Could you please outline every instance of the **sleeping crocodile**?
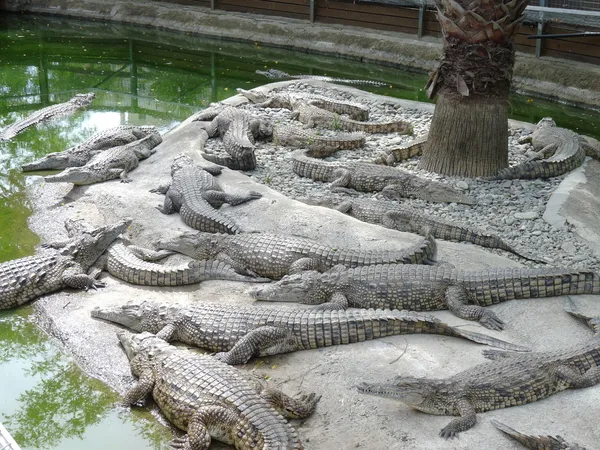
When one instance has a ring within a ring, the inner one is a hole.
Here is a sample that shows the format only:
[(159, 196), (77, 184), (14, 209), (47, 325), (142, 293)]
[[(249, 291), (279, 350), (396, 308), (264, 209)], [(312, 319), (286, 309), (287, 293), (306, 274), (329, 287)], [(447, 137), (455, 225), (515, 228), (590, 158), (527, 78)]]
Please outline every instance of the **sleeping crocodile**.
[(363, 162), (323, 161), (319, 159), (312, 158), (313, 154), (310, 150), (297, 150), (292, 155), (292, 170), (301, 177), (311, 178), (317, 181), (332, 182), (332, 188), (343, 190), (338, 188), (348, 188), (363, 192), (381, 191), (385, 189), (392, 190), (399, 196), (417, 198), (432, 202), (452, 202), (468, 204), (475, 204), (474, 199), (470, 198), (451, 186), (422, 178), (395, 168), (382, 166)]
[(58, 174), (44, 177), (45, 182), (65, 182), (72, 183), (76, 185), (87, 185), (111, 180), (119, 177), (123, 183), (127, 183), (131, 181), (127, 174), (139, 166), (139, 161), (147, 158), (156, 152), (155, 147), (162, 142), (162, 136), (156, 131), (141, 139), (121, 146), (111, 148), (96, 154), (83, 166), (79, 167), (70, 167)]
[(257, 74), (263, 75), (271, 79), (297, 79), (304, 80), (308, 79), (335, 83), (352, 84), (364, 84), (376, 86), (387, 86), (387, 83), (378, 81), (354, 79), (347, 79), (324, 76), (309, 75), (303, 74), (291, 75), (285, 72), (275, 69), (269, 69), (265, 71), (256, 70)]
[(233, 107), (226, 107), (222, 109), (214, 108), (204, 111), (194, 119), (198, 121), (212, 120), (206, 125), (205, 129), (209, 137), (221, 136), (224, 148), (228, 155), (223, 156), (201, 152), (202, 157), (207, 160), (236, 170), (254, 170), (256, 165), (255, 147), (254, 143), (256, 138), (266, 138), (272, 136), (272, 126), (257, 118), (251, 118), (246, 111)]
[(519, 351), (529, 351), (524, 347), (515, 345), (481, 334), (452, 327), (431, 316), (408, 311), (386, 310), (316, 311), (308, 309), (288, 309), (248, 307), (214, 304), (200, 304), (185, 306), (168, 303), (132, 300), (123, 305), (97, 307), (91, 312), (92, 317), (103, 319), (123, 325), (137, 332), (150, 332), (167, 341), (178, 341), (214, 352), (216, 358), (228, 364), (244, 364), (254, 356), (268, 356), (300, 350), (306, 350), (359, 342), (396, 335), (415, 334), (436, 334), (461, 338), (482, 344)]
[(405, 249), (397, 250), (362, 251), (354, 249), (339, 248), (323, 244), (311, 239), (293, 235), (262, 233), (245, 233), (234, 235), (193, 232), (185, 232), (176, 238), (158, 240), (157, 248), (179, 252), (198, 260), (216, 259), (230, 265), (240, 274), (279, 279), (286, 275), (308, 270), (325, 271), (336, 265), (355, 267), (376, 264), (394, 263), (419, 264), (431, 263), (435, 260), (436, 250), (435, 241), (431, 238), (426, 238), (421, 242)]
[(43, 295), (57, 291), (68, 287), (87, 290), (103, 287), (104, 283), (95, 279), (100, 270), (90, 270), (97, 260), (117, 237), (131, 224), (131, 220), (126, 219), (109, 226), (104, 226), (65, 241), (56, 242), (46, 246), (59, 250), (40, 255), (22, 258), (0, 264), (0, 309), (6, 309), (16, 307)]
[[(441, 430), (440, 435), (445, 438), (452, 438), (474, 426), (476, 422), (476, 413), (525, 404), (540, 400), (563, 390), (585, 388), (600, 382), (600, 337), (598, 330), (600, 319), (585, 318), (596, 333), (594, 338), (566, 349), (525, 354), (494, 351), (483, 351), (492, 361), (478, 365), (445, 379), (431, 379), (411, 377), (396, 377), (391, 383), (375, 384), (362, 383), (357, 386), (359, 391), (368, 394), (394, 398), (417, 410), (430, 414), (459, 416)], [(575, 313), (576, 317), (583, 318), (581, 314)]]
[(312, 271), (286, 276), (279, 281), (254, 290), (251, 294), (257, 300), (288, 302), (298, 302), (315, 305), (320, 304), (320, 308), (344, 309), (348, 307), (402, 309), (417, 311), (428, 311), (448, 309), (457, 316), (467, 320), (475, 320), (487, 328), (499, 330), (505, 325), (495, 314), (483, 307), (514, 299), (551, 297), (561, 295), (600, 294), (600, 275), (594, 271), (553, 268), (498, 268), (470, 271), (418, 265), (372, 265), (350, 269), (336, 267), (325, 273)]
[(422, 214), (411, 208), (401, 206), (396, 202), (365, 199), (354, 199), (342, 203), (334, 208), (364, 222), (379, 224), (387, 228), (405, 232), (422, 234), (422, 230), (426, 230), (435, 238), (450, 241), (469, 242), (483, 247), (503, 249), (525, 259), (541, 263), (546, 262), (523, 255), (504, 242), (500, 237), (481, 230), (466, 227)]
[(296, 432), (284, 418), (306, 418), (313, 413), (320, 398), (313, 394), (292, 398), (277, 389), (266, 387), (245, 372), (225, 364), (210, 356), (176, 348), (150, 333), (134, 334), (121, 330), (117, 335), (130, 361), (132, 374), (138, 377), (138, 382), (123, 398), (124, 404), (133, 405), (140, 403), (150, 394), (165, 416), (177, 427), (188, 433), (182, 438), (176, 438), (171, 444), (172, 448), (195, 450), (208, 449), (213, 438), (231, 445), (240, 450), (302, 450), (302, 444)]
[(94, 155), (102, 151), (110, 148), (127, 144), (157, 132), (155, 126), (138, 126), (120, 125), (122, 126), (113, 127), (95, 134), (82, 143), (61, 152), (50, 153), (39, 159), (30, 163), (21, 166), (23, 171), (32, 171), (54, 169), (65, 169), (69, 167), (76, 167), (85, 165)]
[(207, 167), (198, 165), (188, 156), (183, 153), (174, 158), (171, 168), (172, 182), (152, 190), (166, 195), (163, 207), (156, 207), (164, 214), (171, 214), (176, 211), (180, 212), (181, 219), (186, 225), (199, 230), (214, 233), (226, 233), (235, 234), (241, 231), (239, 226), (229, 217), (216, 209), (225, 203), (236, 205), (263, 197), (259, 192), (250, 191), (243, 195), (225, 193), (213, 176), (221, 173), (221, 168), (217, 166)]
[(379, 157), (373, 160), (373, 164), (377, 164), (393, 166), (400, 162), (407, 160), (413, 157), (422, 155), (427, 139), (427, 135), (425, 135), (416, 139), (409, 143), (403, 146), (387, 149), (381, 153)]
[(23, 119), (16, 122), (0, 130), (0, 141), (11, 139), (26, 129), (41, 122), (53, 119), (61, 116), (70, 114), (81, 108), (88, 106), (95, 97), (95, 93), (89, 93), (85, 94), (77, 94), (72, 98), (69, 101), (46, 107), (29, 115)]
[(550, 118), (543, 118), (537, 125), (535, 131), (530, 135), (520, 139), (519, 143), (531, 142), (538, 152), (535, 158), (522, 164), (503, 169), (488, 180), (548, 178), (561, 175), (574, 169), (581, 165), (586, 155), (586, 150), (579, 135), (571, 130), (557, 127), (554, 121)]
[(306, 148), (312, 151), (321, 151), (332, 152), (357, 148), (364, 146), (366, 137), (363, 133), (339, 133), (334, 136), (324, 136), (297, 126), (279, 124), (274, 126), (273, 133), (273, 144), (278, 145)]
[(571, 445), (560, 436), (533, 436), (524, 434), (498, 421), (492, 419), (490, 422), (498, 429), (527, 448), (534, 450), (586, 450), (585, 448), (576, 443)]

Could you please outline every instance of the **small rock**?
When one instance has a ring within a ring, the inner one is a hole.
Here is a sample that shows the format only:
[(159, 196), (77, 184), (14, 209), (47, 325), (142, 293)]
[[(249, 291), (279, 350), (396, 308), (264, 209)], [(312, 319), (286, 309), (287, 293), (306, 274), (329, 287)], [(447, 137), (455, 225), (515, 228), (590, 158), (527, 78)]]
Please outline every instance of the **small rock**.
[(567, 253), (572, 255), (576, 253), (577, 249), (576, 248), (572, 242), (566, 242), (561, 245), (561, 249)]
[(538, 217), (538, 213), (535, 211), (530, 211), (526, 212), (520, 212), (515, 214), (514, 217), (518, 219), (529, 220), (534, 220)]
[(503, 188), (510, 188), (512, 185), (512, 180), (507, 180), (503, 182), (502, 185)]
[(464, 181), (461, 180), (456, 183), (456, 188), (462, 190), (467, 190), (469, 189), (469, 185)]
[(504, 222), (505, 224), (510, 226), (511, 225), (515, 222), (515, 220), (514, 218), (509, 216), (504, 218)]
[(572, 261), (577, 262), (585, 261), (587, 259), (586, 256), (582, 255), (577, 255), (572, 258)]
[(542, 233), (542, 231), (538, 230), (536, 230), (531, 233), (531, 234), (535, 236), (540, 236)]

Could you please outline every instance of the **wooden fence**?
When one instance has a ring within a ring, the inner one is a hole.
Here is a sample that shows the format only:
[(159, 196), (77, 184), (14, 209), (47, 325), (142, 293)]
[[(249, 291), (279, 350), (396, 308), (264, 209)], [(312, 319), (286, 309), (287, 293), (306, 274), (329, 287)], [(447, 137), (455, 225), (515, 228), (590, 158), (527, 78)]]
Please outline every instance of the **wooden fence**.
[[(404, 6), (387, 2), (378, 3), (373, 1), (347, 0), (166, 0), (175, 3), (196, 5), (214, 9), (285, 17), (315, 22), (347, 25), (410, 34), (418, 37), (427, 36), (439, 37), (441, 34), (435, 10), (425, 6), (418, 7)], [(517, 50), (539, 56), (550, 56), (587, 62), (600, 65), (600, 36), (593, 36), (545, 39), (526, 39), (529, 34), (561, 34), (588, 31), (600, 32), (600, 27), (596, 28), (552, 23), (540, 24), (526, 21), (519, 29), (516, 39)]]

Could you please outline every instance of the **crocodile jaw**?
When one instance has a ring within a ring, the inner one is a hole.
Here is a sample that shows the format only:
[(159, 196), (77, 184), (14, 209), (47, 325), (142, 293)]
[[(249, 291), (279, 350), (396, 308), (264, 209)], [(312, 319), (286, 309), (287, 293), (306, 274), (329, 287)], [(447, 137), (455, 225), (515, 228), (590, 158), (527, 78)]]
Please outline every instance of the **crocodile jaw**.
[(416, 387), (400, 387), (392, 383), (372, 384), (363, 382), (357, 385), (358, 391), (365, 394), (382, 397), (395, 399), (400, 401), (408, 406), (418, 409), (421, 404), (425, 401), (426, 397), (424, 389)]
[(122, 325), (130, 329), (138, 332), (142, 331), (142, 318), (141, 314), (137, 314), (130, 309), (127, 309), (125, 304), (124, 306), (113, 305), (106, 307), (95, 307), (91, 312), (92, 317), (108, 321)]
[(69, 160), (68, 156), (57, 153), (53, 153), (45, 156), (38, 161), (27, 164), (21, 166), (22, 171), (35, 171), (40, 170), (59, 169), (63, 169), (67, 168)]
[(58, 174), (44, 177), (45, 182), (66, 182), (80, 185), (93, 184), (104, 180), (89, 169), (81, 167), (71, 167)]

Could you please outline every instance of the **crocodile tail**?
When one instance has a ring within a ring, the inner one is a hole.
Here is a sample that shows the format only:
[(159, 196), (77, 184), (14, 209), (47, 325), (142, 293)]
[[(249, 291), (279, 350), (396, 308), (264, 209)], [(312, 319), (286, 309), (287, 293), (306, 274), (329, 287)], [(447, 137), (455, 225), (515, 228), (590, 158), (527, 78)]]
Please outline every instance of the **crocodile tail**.
[(198, 281), (215, 280), (221, 280), (236, 281), (258, 283), (267, 283), (273, 281), (268, 278), (254, 277), (242, 275), (236, 272), (233, 267), (221, 261), (215, 260), (203, 260), (201, 261), (192, 261), (189, 265), (190, 269), (196, 272)]
[(527, 347), (514, 344), (486, 335), (479, 333), (455, 328), (448, 325), (449, 328), (452, 329), (452, 336), (459, 337), (481, 344), (500, 348), (506, 350), (524, 352), (528, 352), (532, 350)]
[(496, 175), (486, 178), (490, 180), (517, 179), (532, 179), (541, 178), (543, 179), (558, 176), (575, 169), (581, 165), (585, 156), (585, 151), (582, 147), (577, 153), (563, 160), (557, 161), (552, 160), (530, 161), (501, 170)]
[(551, 436), (532, 436), (521, 433), (510, 427), (496, 420), (492, 419), (491, 422), (495, 427), (515, 440), (527, 448), (536, 450), (557, 449), (563, 449), (572, 448), (562, 437), (558, 436), (555, 437)]

